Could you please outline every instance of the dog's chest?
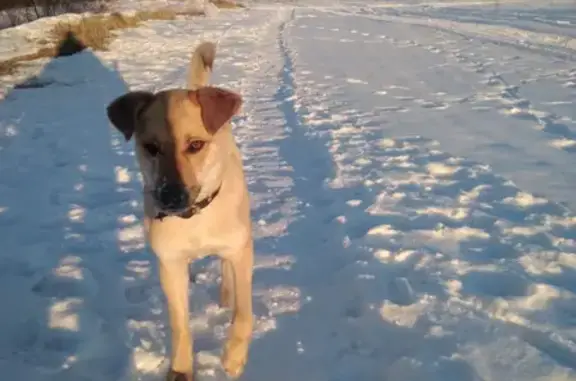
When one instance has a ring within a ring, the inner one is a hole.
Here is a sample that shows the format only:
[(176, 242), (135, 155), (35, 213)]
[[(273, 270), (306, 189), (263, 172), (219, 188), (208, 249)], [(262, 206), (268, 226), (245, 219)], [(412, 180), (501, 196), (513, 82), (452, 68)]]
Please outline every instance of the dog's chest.
[(249, 237), (249, 231), (236, 219), (225, 219), (219, 220), (201, 214), (190, 219), (183, 219), (175, 217), (169, 217), (162, 220), (151, 220), (148, 231), (148, 237), (152, 250), (161, 259), (180, 259), (184, 257), (188, 259), (195, 259), (210, 255), (218, 255), (226, 258), (232, 256), (241, 249)]

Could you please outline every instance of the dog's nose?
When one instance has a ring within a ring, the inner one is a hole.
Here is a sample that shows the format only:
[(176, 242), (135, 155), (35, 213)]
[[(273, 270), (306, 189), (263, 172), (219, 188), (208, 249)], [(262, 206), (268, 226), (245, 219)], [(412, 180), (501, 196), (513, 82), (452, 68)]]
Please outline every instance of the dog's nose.
[(161, 204), (162, 208), (169, 210), (182, 210), (188, 208), (188, 193), (184, 187), (178, 184), (165, 184), (157, 189), (157, 201)]

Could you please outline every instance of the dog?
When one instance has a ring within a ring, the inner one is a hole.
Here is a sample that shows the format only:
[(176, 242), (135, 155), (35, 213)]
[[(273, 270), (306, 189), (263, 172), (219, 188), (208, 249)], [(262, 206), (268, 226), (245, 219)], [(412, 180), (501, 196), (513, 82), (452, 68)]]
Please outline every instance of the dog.
[(158, 92), (132, 91), (118, 97), (107, 106), (107, 115), (110, 122), (128, 141), (133, 137), (136, 157), (143, 180), (143, 194), (144, 224), (147, 240), (158, 261), (160, 282), (167, 301), (171, 339), (170, 367), (166, 376), (167, 381), (193, 381), (193, 341), (189, 321), (189, 262), (211, 254), (219, 255), (221, 270), (220, 303), (223, 307), (232, 309), (232, 322), (221, 360), (225, 372), (233, 379), (242, 374), (247, 360), (253, 327), (252, 297), (253, 243), (249, 195), (244, 173), (241, 154), (232, 133), (231, 118), (239, 112), (243, 102), (242, 97), (233, 91), (208, 85), (216, 53), (216, 45), (211, 42), (202, 42), (193, 52), (189, 65), (186, 89), (171, 89)]

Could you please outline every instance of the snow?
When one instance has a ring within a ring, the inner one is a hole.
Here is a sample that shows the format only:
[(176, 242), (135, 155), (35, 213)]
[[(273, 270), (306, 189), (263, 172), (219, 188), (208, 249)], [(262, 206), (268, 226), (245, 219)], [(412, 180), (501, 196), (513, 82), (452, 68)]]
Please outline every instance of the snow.
[[(576, 170), (572, 164), (576, 139), (574, 40), (575, 5), (563, 2), (481, 4), (321, 2), (281, 4), (253, 1), (247, 10), (222, 11), (211, 18), (149, 22), (137, 29), (123, 31), (107, 52), (86, 51), (79, 55), (31, 64), (16, 76), (2, 78), (3, 100), (0, 105), (0, 301), (0, 369), (5, 378), (56, 381), (161, 380), (167, 365), (168, 326), (154, 258), (142, 237), (140, 181), (131, 146), (107, 123), (104, 108), (113, 98), (127, 90), (158, 90), (183, 85), (190, 53), (200, 40), (220, 41), (213, 82), (241, 92), (245, 100), (242, 114), (234, 120), (236, 137), (243, 152), (252, 199), (256, 253), (254, 295), (256, 323), (249, 361), (241, 380), (534, 381), (576, 380), (576, 213)], [(219, 264), (208, 259), (194, 264), (194, 280), (190, 293), (198, 380), (224, 380), (218, 358), (231, 314), (217, 306)], [(30, 75), (36, 79), (15, 87)]]

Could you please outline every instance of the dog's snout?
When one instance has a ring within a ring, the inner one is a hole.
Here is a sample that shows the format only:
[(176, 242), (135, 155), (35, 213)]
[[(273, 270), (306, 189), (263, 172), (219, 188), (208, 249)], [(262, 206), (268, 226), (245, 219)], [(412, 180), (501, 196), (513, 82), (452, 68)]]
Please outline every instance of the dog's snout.
[(157, 193), (156, 197), (158, 201), (164, 209), (171, 210), (180, 210), (188, 208), (188, 202), (189, 196), (187, 191), (184, 186), (177, 184), (165, 184), (162, 186), (157, 188)]

